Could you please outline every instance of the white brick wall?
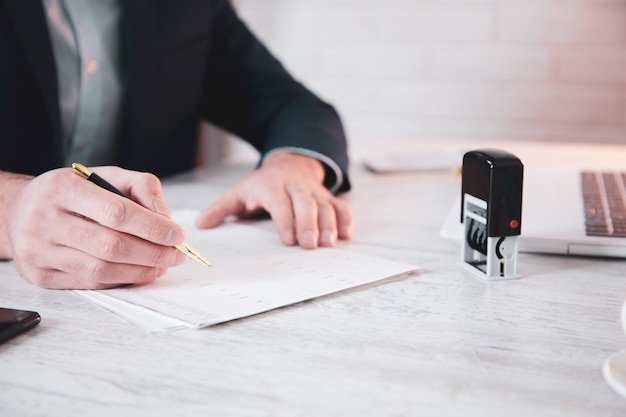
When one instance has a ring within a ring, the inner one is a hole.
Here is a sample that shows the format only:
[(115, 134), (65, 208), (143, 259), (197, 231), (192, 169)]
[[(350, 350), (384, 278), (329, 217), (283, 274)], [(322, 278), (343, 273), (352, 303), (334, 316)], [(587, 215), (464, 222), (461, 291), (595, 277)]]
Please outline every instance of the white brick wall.
[(359, 140), (457, 138), (502, 138), (526, 140), (614, 142), (626, 143), (626, 0), (236, 0), (235, 4), (241, 16), (296, 77), (339, 109), (354, 147)]

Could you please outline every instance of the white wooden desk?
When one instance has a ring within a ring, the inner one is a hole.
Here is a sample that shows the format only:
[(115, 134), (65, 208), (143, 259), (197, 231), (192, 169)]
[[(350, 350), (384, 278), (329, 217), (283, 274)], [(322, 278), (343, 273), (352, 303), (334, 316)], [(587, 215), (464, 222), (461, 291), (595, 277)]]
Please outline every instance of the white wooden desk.
[[(626, 261), (521, 254), (518, 261), (522, 279), (503, 282), (484, 282), (458, 266), (460, 246), (439, 237), (439, 229), (460, 187), (460, 178), (446, 172), (375, 175), (364, 171), (356, 160), (353, 170), (354, 191), (350, 195), (356, 218), (356, 234), (349, 249), (422, 266), (422, 274), (404, 280), (318, 299), (210, 328), (149, 335), (128, 322), (70, 292), (39, 289), (16, 276), (11, 263), (0, 264), (0, 306), (37, 310), (43, 317), (40, 326), (0, 346), (0, 416), (8, 416), (342, 416), (626, 416), (626, 400), (613, 391), (604, 380), (600, 369), (607, 356), (626, 347), (619, 319), (620, 306), (626, 298)], [(166, 194), (172, 208), (202, 208), (251, 167), (231, 166), (191, 174), (166, 183)], [(266, 221), (258, 227), (274, 227)]]

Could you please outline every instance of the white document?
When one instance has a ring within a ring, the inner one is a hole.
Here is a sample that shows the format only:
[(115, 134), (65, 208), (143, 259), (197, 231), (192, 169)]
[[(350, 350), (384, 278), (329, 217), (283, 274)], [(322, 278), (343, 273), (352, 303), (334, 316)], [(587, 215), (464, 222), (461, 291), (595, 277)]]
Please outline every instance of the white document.
[(140, 286), (97, 291), (78, 291), (84, 296), (151, 332), (175, 329), (182, 327), (200, 328), (256, 314), (309, 299), (391, 278), (417, 273), (417, 266), (366, 256), (335, 248), (320, 248), (313, 250), (284, 246), (276, 234), (241, 224), (227, 224), (215, 229), (197, 231), (192, 223), (197, 212), (175, 212), (174, 219), (186, 228), (186, 240), (213, 263), (212, 267), (203, 266), (189, 260), (152, 283)]
[(447, 170), (452, 171), (461, 167), (463, 158), (465, 151), (458, 149), (451, 150), (445, 149), (437, 149), (429, 150), (425, 149), (418, 152), (397, 152), (379, 153), (369, 157), (364, 160), (364, 166), (372, 172), (379, 173), (412, 172)]

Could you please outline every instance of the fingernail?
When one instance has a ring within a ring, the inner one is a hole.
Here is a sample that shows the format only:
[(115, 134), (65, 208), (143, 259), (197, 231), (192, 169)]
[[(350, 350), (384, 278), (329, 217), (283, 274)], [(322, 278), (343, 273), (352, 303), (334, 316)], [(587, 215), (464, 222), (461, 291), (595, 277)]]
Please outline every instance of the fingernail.
[(323, 230), (321, 234), (320, 240), (319, 242), (321, 246), (334, 246), (336, 242), (336, 234), (329, 230)]
[(297, 240), (295, 236), (295, 234), (292, 230), (292, 232), (284, 232), (282, 236), (282, 239), (285, 245), (290, 246), (294, 246), (297, 242)]
[(156, 196), (152, 199), (154, 211), (160, 214), (164, 215), (168, 217), (171, 217), (171, 211), (163, 198), (159, 196)]
[(166, 244), (174, 246), (180, 244), (184, 242), (184, 233), (182, 229), (173, 229), (169, 234), (166, 240)]
[(301, 238), (300, 241), (300, 245), (306, 248), (314, 248), (318, 246), (318, 241), (317, 239), (318, 237), (316, 233), (312, 231), (308, 231), (303, 233)]

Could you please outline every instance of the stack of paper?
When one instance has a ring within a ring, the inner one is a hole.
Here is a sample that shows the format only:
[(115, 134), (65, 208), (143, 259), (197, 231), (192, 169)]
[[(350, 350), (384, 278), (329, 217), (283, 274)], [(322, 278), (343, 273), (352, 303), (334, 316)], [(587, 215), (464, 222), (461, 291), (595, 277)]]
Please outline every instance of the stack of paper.
[(248, 316), (302, 301), (386, 279), (417, 273), (417, 266), (370, 257), (339, 249), (321, 248), (314, 250), (283, 246), (276, 234), (241, 224), (227, 224), (215, 229), (197, 231), (192, 224), (196, 212), (182, 211), (175, 213), (175, 220), (187, 229), (187, 241), (213, 262), (213, 267), (205, 267), (189, 260), (182, 266), (170, 269), (167, 274), (151, 284), (98, 291), (76, 291), (82, 295), (149, 331), (165, 331), (181, 328), (200, 328)]

